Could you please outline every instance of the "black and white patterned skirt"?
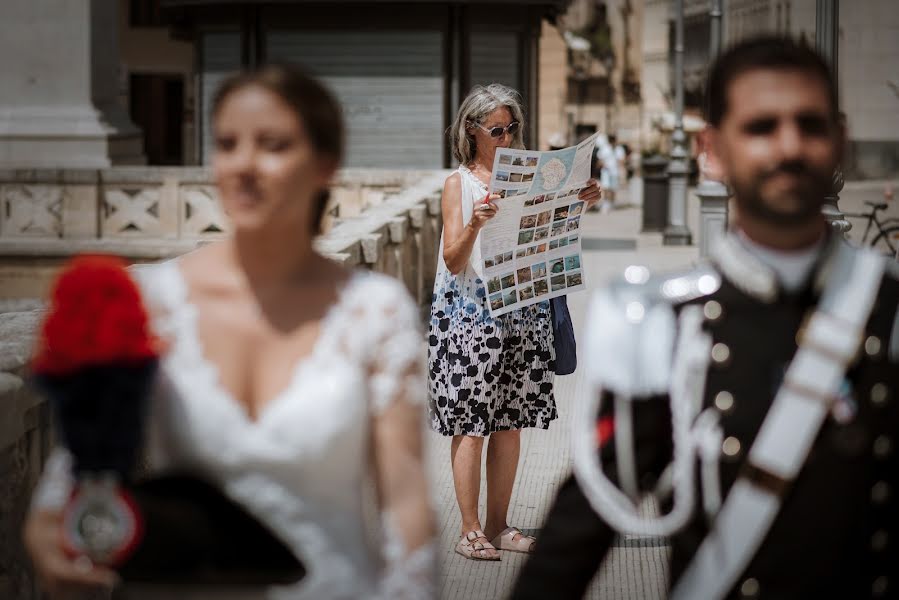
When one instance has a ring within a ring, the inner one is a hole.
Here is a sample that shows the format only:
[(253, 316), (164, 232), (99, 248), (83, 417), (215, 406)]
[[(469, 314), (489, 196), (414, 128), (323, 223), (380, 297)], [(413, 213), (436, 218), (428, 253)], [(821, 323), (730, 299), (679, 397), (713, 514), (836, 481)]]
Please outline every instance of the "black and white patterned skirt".
[(553, 393), (554, 365), (553, 335), (549, 301), (532, 305), (495, 318), (490, 317), (484, 286), (481, 279), (461, 273), (459, 277), (441, 269), (437, 276), (431, 309), (428, 340), (430, 415), (432, 429), (444, 435), (486, 436), (493, 432), (533, 427), (546, 429), (558, 416)]

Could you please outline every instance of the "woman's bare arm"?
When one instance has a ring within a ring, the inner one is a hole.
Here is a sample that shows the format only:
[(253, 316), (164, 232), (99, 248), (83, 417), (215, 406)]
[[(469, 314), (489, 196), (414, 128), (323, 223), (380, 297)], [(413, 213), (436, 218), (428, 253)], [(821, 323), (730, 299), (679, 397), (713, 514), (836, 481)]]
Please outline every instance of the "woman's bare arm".
[(443, 258), (447, 267), (454, 275), (459, 273), (465, 268), (480, 230), (486, 222), (496, 214), (497, 208), (495, 201), (500, 197), (494, 193), (489, 196), (490, 203), (484, 204), (484, 208), (476, 208), (469, 223), (463, 225), (462, 212), (462, 194), (461, 177), (459, 173), (455, 173), (446, 180), (442, 195), (443, 237), (444, 242), (443, 253)]

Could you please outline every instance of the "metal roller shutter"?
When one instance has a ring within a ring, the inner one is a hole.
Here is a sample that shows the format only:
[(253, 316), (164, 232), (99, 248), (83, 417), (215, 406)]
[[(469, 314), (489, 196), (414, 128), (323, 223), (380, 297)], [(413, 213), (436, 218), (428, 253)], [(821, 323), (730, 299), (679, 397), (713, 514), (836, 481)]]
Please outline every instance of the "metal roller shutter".
[(500, 83), (513, 88), (524, 95), (521, 85), (521, 70), (519, 60), (519, 34), (515, 32), (487, 32), (473, 31), (470, 35), (470, 75), (471, 85), (487, 85), (491, 83)]
[(221, 82), (229, 75), (241, 69), (241, 40), (239, 32), (216, 32), (203, 34), (201, 45), (201, 59), (202, 65), (200, 78), (201, 94), (200, 118), (197, 120), (202, 124), (200, 129), (201, 141), (201, 163), (208, 164), (211, 160), (213, 145), (211, 118), (212, 101)]
[(266, 55), (269, 59), (291, 61), (303, 65), (330, 87), (342, 103), (348, 131), (345, 165), (352, 167), (410, 168), (441, 168), (443, 162), (444, 92), (442, 32), (381, 31), (372, 32), (328, 31), (274, 31), (266, 36)]

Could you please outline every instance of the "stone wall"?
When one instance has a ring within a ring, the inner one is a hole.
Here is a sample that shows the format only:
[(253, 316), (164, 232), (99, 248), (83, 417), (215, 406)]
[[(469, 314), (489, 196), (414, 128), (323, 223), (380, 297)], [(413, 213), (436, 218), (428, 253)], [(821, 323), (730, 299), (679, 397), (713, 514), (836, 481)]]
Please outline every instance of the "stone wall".
[[(78, 251), (111, 251), (134, 261), (150, 261), (174, 257), (206, 241), (222, 238), (227, 225), (217, 206), (208, 171), (201, 169), (152, 169), (119, 168), (100, 171), (0, 171), (0, 331), (0, 493), (0, 598), (37, 598), (33, 578), (21, 545), (21, 530), (29, 498), (51, 446), (49, 407), (26, 385), (26, 365), (42, 312), (39, 300), (60, 263)], [(340, 173), (334, 187), (326, 234), (317, 241), (320, 251), (343, 265), (380, 271), (402, 280), (424, 311), (431, 298), (441, 229), (440, 194), (447, 171), (408, 172), (368, 170), (347, 170)]]
[(30, 353), (32, 334), (39, 321), (40, 311), (0, 313), (0, 479), (4, 483), (0, 489), (0, 598), (35, 598), (33, 578), (24, 555), (21, 539), (21, 531), (30, 493), (36, 482), (50, 446), (49, 408), (25, 384), (24, 365)]

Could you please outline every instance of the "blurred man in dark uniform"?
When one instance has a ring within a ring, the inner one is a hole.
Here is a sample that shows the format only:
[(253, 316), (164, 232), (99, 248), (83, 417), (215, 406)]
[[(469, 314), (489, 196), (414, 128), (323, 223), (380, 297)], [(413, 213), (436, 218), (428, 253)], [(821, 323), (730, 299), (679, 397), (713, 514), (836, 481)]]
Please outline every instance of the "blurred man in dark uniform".
[[(712, 148), (735, 195), (735, 229), (717, 241), (709, 262), (687, 272), (659, 277), (640, 267), (629, 267), (623, 280), (596, 294), (590, 308), (586, 357), (590, 393), (576, 406), (574, 441), (575, 474), (562, 486), (532, 556), (523, 570), (512, 598), (581, 598), (618, 532), (670, 538), (670, 596), (677, 600), (732, 598), (899, 598), (899, 281), (896, 264), (866, 250), (853, 249), (830, 231), (820, 210), (843, 150), (845, 133), (839, 121), (836, 88), (827, 64), (810, 49), (781, 38), (747, 40), (724, 53), (711, 70), (708, 90)], [(640, 502), (653, 495), (660, 514), (654, 518)]]

